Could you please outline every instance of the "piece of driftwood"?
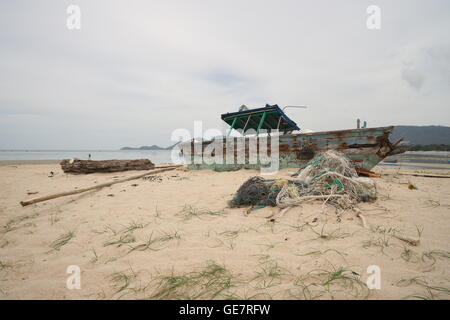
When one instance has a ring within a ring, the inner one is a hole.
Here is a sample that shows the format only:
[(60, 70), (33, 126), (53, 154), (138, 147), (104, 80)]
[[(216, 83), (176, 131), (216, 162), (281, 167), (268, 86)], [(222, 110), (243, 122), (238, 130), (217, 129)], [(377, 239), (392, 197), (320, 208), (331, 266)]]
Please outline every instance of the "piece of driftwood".
[(400, 172), (398, 173), (394, 173), (393, 175), (397, 174), (399, 175), (414, 176), (419, 177), (436, 178), (450, 178), (450, 175), (433, 174), (421, 173), (406, 173)]
[(358, 213), (357, 216), (358, 217), (361, 219), (363, 227), (365, 228), (369, 228), (368, 227), (365, 216), (360, 213)]
[(381, 176), (381, 175), (369, 170), (364, 169), (356, 167), (355, 169), (358, 174), (358, 175), (363, 176), (374, 178), (380, 178)]
[(142, 177), (166, 171), (176, 169), (182, 165), (177, 165), (175, 166), (167, 166), (159, 169), (155, 169), (151, 171), (142, 174), (136, 175), (122, 179), (109, 182), (90, 187), (59, 193), (42, 197), (32, 199), (20, 202), (21, 205), (24, 206), (53, 199), (70, 195), (82, 193), (88, 191), (102, 188), (110, 186), (119, 183), (141, 178)]
[(367, 223), (366, 218), (362, 213), (362, 212), (359, 208), (355, 207), (354, 206), (353, 211), (355, 211), (357, 213), (356, 216), (361, 219), (363, 227), (367, 229), (368, 228), (368, 224)]
[(63, 159), (60, 163), (62, 170), (66, 173), (85, 174), (99, 172), (116, 172), (132, 170), (150, 170), (155, 168), (155, 165), (148, 159), (126, 160), (93, 160), (67, 159)]

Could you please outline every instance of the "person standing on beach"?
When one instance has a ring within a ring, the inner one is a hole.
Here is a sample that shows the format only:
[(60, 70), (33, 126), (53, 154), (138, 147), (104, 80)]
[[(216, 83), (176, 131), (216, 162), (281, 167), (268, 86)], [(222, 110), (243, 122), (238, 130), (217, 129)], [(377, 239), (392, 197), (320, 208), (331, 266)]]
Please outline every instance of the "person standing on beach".
[(91, 154), (90, 155), (89, 153), (88, 160), (91, 160)]

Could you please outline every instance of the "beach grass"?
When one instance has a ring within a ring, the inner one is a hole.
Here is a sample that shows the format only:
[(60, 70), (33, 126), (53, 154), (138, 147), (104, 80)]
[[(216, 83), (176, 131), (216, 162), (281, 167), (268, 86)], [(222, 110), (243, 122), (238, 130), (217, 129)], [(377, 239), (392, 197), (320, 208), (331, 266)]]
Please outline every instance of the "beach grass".
[(75, 233), (73, 231), (69, 231), (61, 235), (50, 244), (50, 247), (54, 250), (58, 251), (64, 246), (69, 243), (71, 239), (75, 237)]
[(8, 221), (4, 226), (4, 232), (6, 233), (14, 230), (18, 228), (19, 228), (20, 223), (22, 223), (22, 222), (36, 217), (37, 215), (38, 214), (35, 214), (31, 215), (21, 215), (17, 217), (15, 217), (9, 220)]
[(445, 287), (437, 286), (429, 284), (427, 277), (413, 277), (411, 278), (404, 278), (398, 281), (396, 284), (399, 287), (407, 287), (413, 285), (419, 287), (423, 292), (414, 294), (404, 297), (403, 299), (410, 299), (412, 298), (422, 300), (438, 300), (443, 299), (448, 300), (450, 297), (450, 289)]
[(124, 233), (126, 234), (122, 234), (117, 238), (112, 239), (104, 243), (104, 247), (115, 245), (118, 247), (120, 247), (127, 244), (132, 243), (136, 241), (136, 239), (133, 234), (128, 233)]
[(281, 278), (286, 275), (288, 275), (291, 273), (286, 269), (281, 267), (276, 260), (267, 260), (260, 264), (259, 269), (254, 277), (250, 282), (255, 282), (255, 288), (259, 290), (264, 289), (270, 288), (281, 284), (282, 281)]
[(130, 267), (127, 271), (116, 272), (109, 276), (110, 281), (111, 279), (113, 291), (113, 296), (117, 295), (117, 294), (121, 293), (120, 297), (119, 298), (126, 294), (125, 290), (126, 291), (130, 289), (130, 286), (133, 281), (137, 279), (138, 274)]
[(343, 266), (334, 266), (332, 265), (330, 269), (316, 269), (311, 271), (304, 275), (299, 276), (294, 282), (296, 286), (300, 287), (300, 291), (297, 290), (297, 296), (301, 296), (305, 299), (315, 299), (323, 297), (329, 299), (334, 299), (343, 294), (348, 295), (356, 299), (367, 299), (370, 295), (370, 291), (365, 283), (360, 279), (360, 275), (356, 272)]
[(210, 299), (232, 297), (234, 293), (226, 292), (234, 286), (234, 276), (226, 267), (210, 260), (202, 270), (178, 274), (173, 271), (168, 275), (161, 274), (157, 279), (156, 289), (150, 297), (154, 299), (187, 299), (191, 300), (200, 299)]
[(411, 249), (405, 246), (404, 246), (401, 254), (401, 258), (406, 262), (411, 262), (416, 263), (420, 261), (418, 254)]
[(366, 249), (372, 247), (378, 248), (382, 254), (385, 254), (385, 249), (391, 246), (390, 237), (384, 234), (380, 237), (376, 238), (372, 238), (368, 240), (363, 241), (362, 247)]
[(206, 209), (198, 208), (192, 205), (187, 205), (186, 203), (183, 208), (183, 209), (177, 214), (183, 218), (183, 219), (188, 220), (195, 217), (197, 218), (201, 218), (203, 216), (221, 216), (225, 214), (225, 209), (217, 210)]
[(155, 237), (153, 231), (150, 235), (147, 240), (142, 243), (138, 244), (134, 246), (130, 245), (130, 249), (129, 249), (128, 253), (130, 253), (134, 251), (144, 251), (149, 250), (154, 251), (158, 251), (162, 249), (161, 245), (170, 241), (175, 240), (179, 241), (181, 238), (180, 234), (176, 231), (172, 231), (174, 232), (163, 232), (162, 236), (156, 237)]
[(326, 224), (324, 224), (321, 229), (320, 232), (316, 231), (312, 226), (310, 226), (311, 230), (318, 236), (315, 239), (329, 240), (342, 239), (349, 237), (352, 234), (345, 232), (343, 232), (338, 228), (328, 232), (325, 231), (325, 228)]
[(450, 253), (449, 251), (439, 250), (430, 250), (422, 253), (421, 259), (424, 263), (425, 262), (429, 259), (432, 263), (433, 266), (437, 261), (438, 258), (442, 258), (449, 259), (450, 257)]
[(125, 226), (125, 228), (120, 232), (125, 233), (130, 233), (138, 229), (142, 229), (146, 227), (149, 223), (135, 222), (137, 221), (132, 220), (129, 224)]
[(335, 249), (329, 248), (328, 249), (322, 250), (318, 250), (312, 251), (302, 254), (296, 254), (294, 255), (301, 256), (310, 256), (308, 255), (317, 256), (324, 255), (330, 252), (333, 252), (337, 254), (343, 258), (345, 261), (345, 255), (348, 255), (345, 253), (343, 253)]

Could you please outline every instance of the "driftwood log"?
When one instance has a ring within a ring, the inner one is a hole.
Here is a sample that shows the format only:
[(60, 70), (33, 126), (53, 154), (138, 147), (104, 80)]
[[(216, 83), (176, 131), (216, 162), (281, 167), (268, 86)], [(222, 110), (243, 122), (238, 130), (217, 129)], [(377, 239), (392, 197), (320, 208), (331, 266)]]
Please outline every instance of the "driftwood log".
[(155, 168), (155, 166), (149, 159), (125, 160), (94, 160), (64, 159), (60, 163), (62, 170), (66, 173), (85, 174), (99, 172), (116, 172), (132, 170), (150, 170)]
[(141, 178), (145, 176), (151, 175), (162, 172), (176, 169), (182, 165), (174, 165), (172, 166), (167, 166), (155, 169), (145, 173), (128, 177), (122, 179), (101, 184), (94, 186), (59, 193), (46, 196), (23, 201), (20, 202), (21, 205), (24, 206), (53, 199), (75, 194), (77, 194), (92, 190), (96, 190), (113, 185), (118, 183), (122, 183), (128, 181)]

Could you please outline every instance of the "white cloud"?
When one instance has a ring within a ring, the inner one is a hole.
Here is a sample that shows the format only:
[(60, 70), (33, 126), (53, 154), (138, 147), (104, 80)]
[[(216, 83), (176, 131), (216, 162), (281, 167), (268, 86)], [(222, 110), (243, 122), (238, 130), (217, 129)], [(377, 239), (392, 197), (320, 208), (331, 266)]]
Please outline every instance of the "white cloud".
[(450, 124), (449, 97), (449, 41), (446, 32), (450, 26), (448, 19), (450, 4), (446, 1), (378, 1), (382, 16), (382, 29), (377, 31), (366, 29), (366, 7), (372, 3), (364, 1), (134, 1), (75, 1), (81, 7), (81, 31), (69, 31), (66, 27), (66, 7), (74, 1), (29, 1), (0, 3), (0, 148), (117, 148), (124, 145), (170, 144), (170, 134), (174, 128), (192, 128), (194, 120), (204, 120), (206, 128), (224, 126), (220, 119), (220, 113), (236, 111), (242, 103), (250, 107), (276, 103), (280, 105), (308, 105), (310, 109), (291, 109), (290, 114), (302, 127), (319, 130), (354, 128), (356, 118), (367, 119), (369, 126), (397, 124)]

